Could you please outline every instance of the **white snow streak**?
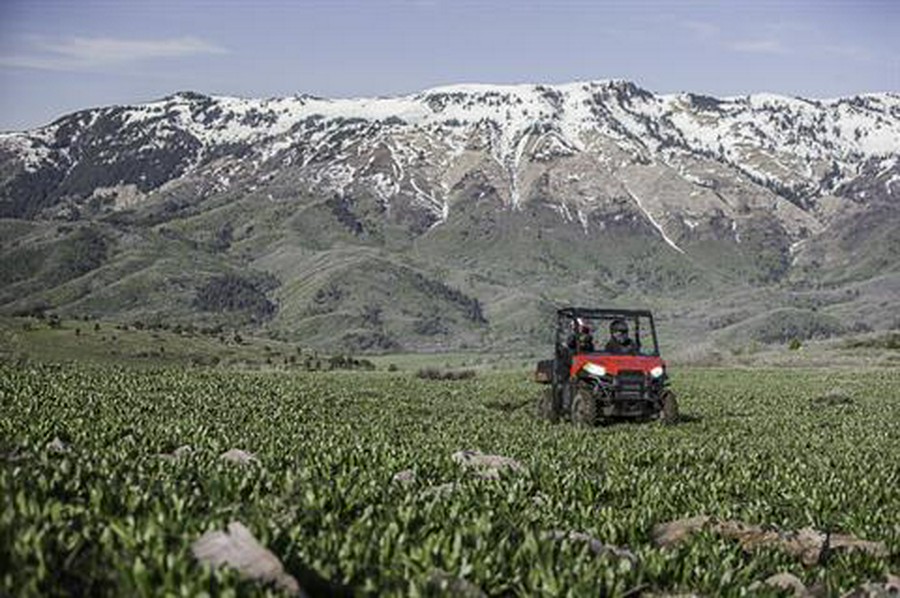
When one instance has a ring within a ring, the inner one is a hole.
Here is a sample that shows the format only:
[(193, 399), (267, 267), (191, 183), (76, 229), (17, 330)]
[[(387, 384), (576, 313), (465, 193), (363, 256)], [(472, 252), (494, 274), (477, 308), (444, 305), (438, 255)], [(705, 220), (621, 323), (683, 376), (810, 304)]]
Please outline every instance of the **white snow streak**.
[(667, 236), (662, 227), (644, 207), (640, 199), (629, 189), (627, 185), (623, 184), (623, 186), (628, 194), (635, 202), (641, 210), (647, 217), (651, 223), (659, 232), (667, 244), (680, 253), (684, 254), (685, 252)]
[(426, 201), (426, 202), (432, 209), (441, 214), (441, 219), (432, 224), (430, 228), (432, 228), (446, 221), (449, 215), (449, 207), (446, 200), (439, 200), (433, 195), (422, 190), (417, 184), (414, 178), (410, 177), (409, 181), (418, 198)]

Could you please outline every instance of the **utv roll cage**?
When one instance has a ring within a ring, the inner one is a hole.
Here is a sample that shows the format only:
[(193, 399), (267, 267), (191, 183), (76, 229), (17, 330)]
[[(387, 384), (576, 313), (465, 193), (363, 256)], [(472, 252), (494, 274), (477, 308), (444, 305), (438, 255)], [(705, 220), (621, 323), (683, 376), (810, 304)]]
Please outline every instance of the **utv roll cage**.
[(612, 319), (619, 318), (629, 320), (634, 324), (635, 338), (640, 340), (640, 324), (641, 318), (646, 318), (650, 325), (650, 330), (653, 341), (653, 351), (641, 353), (646, 356), (659, 356), (659, 346), (653, 316), (649, 310), (607, 309), (568, 307), (557, 310), (557, 321), (555, 345), (559, 354), (560, 347), (565, 346), (564, 334), (566, 334), (566, 324), (579, 318), (596, 319)]

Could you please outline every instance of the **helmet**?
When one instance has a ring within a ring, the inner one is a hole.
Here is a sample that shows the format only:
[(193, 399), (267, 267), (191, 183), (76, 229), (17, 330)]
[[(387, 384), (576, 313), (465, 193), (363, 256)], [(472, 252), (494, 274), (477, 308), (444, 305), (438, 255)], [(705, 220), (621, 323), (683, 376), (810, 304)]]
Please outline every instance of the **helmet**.
[(628, 334), (628, 326), (624, 319), (616, 319), (611, 322), (609, 329), (611, 335), (621, 333)]

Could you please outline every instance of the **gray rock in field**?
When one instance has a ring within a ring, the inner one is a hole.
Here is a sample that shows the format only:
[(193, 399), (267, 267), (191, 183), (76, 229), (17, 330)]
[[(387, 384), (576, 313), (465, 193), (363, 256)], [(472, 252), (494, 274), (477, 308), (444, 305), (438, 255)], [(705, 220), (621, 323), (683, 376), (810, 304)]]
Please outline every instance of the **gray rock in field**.
[(738, 541), (744, 550), (751, 551), (761, 547), (773, 546), (799, 558), (804, 565), (811, 566), (827, 560), (833, 551), (860, 552), (867, 553), (877, 557), (888, 557), (888, 551), (884, 542), (863, 540), (847, 534), (827, 534), (811, 528), (803, 528), (797, 531), (776, 529), (770, 526), (762, 526), (735, 520), (722, 520), (702, 515), (656, 525), (652, 531), (653, 540), (658, 546), (666, 548), (681, 543), (700, 530), (706, 530), (723, 537)]
[(399, 472), (395, 474), (392, 478), (392, 483), (402, 485), (409, 485), (414, 483), (417, 479), (415, 472), (411, 469), (407, 469)]
[(544, 507), (550, 504), (550, 498), (545, 494), (541, 492), (537, 492), (531, 499), (533, 504), (538, 507)]
[(628, 549), (604, 543), (590, 535), (582, 532), (572, 531), (553, 530), (547, 533), (545, 536), (557, 541), (567, 540), (574, 543), (587, 543), (590, 549), (596, 556), (609, 555), (619, 559), (623, 559), (628, 561), (634, 565), (638, 563), (638, 557)]
[(227, 531), (214, 530), (206, 532), (190, 546), (192, 553), (197, 560), (215, 567), (226, 566), (235, 569), (245, 578), (273, 584), (277, 588), (294, 596), (305, 596), (296, 579), (287, 573), (279, 559), (271, 552), (259, 543), (253, 535), (242, 523), (236, 521), (228, 523)]
[(828, 406), (851, 405), (855, 402), (851, 396), (840, 389), (833, 389), (822, 395), (811, 400), (814, 406)]
[(18, 462), (26, 460), (30, 457), (26, 452), (22, 452), (19, 448), (15, 448), (9, 452), (4, 454), (2, 458), (8, 462)]
[(770, 576), (761, 582), (757, 581), (750, 585), (748, 589), (752, 592), (760, 592), (765, 590), (766, 586), (790, 593), (793, 596), (805, 598), (813, 598), (814, 594), (809, 590), (799, 578), (792, 574), (788, 573), (781, 573)]
[(258, 459), (251, 453), (238, 449), (230, 449), (220, 455), (220, 459), (233, 463), (243, 465), (254, 463), (258, 463)]
[(443, 570), (435, 570), (431, 575), (426, 586), (428, 592), (432, 592), (441, 596), (450, 596), (458, 598), (481, 598), (487, 596), (480, 587), (469, 581), (455, 576)]
[(694, 517), (677, 520), (656, 525), (652, 531), (652, 537), (657, 546), (664, 547), (670, 547), (680, 543), (687, 539), (689, 536), (703, 528), (711, 519), (709, 516), (702, 515)]
[(488, 468), (480, 470), (473, 472), (474, 477), (481, 479), (490, 480), (497, 480), (501, 479), (500, 470)]
[(841, 598), (895, 598), (900, 596), (900, 576), (887, 574), (885, 581), (880, 583), (868, 582), (858, 587), (843, 595)]
[(498, 479), (503, 471), (519, 472), (524, 471), (524, 466), (519, 462), (506, 456), (484, 454), (479, 451), (469, 450), (464, 450), (452, 454), (451, 459), (456, 463), (465, 469), (469, 469), (474, 471), (476, 476), (487, 479)]
[(188, 455), (193, 452), (193, 448), (189, 445), (182, 445), (174, 450), (171, 454), (175, 458), (180, 458)]
[(170, 453), (162, 453), (157, 456), (165, 460), (176, 460), (187, 456), (193, 452), (193, 448), (189, 445), (182, 445), (174, 450)]
[(48, 443), (46, 448), (49, 452), (56, 453), (64, 453), (69, 450), (69, 446), (58, 437), (54, 437), (52, 441)]

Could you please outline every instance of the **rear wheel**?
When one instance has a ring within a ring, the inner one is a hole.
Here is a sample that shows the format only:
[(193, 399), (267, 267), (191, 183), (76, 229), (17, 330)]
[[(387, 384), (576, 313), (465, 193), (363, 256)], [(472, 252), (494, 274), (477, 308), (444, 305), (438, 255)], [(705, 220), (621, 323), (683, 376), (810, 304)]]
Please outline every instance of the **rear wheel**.
[(553, 392), (553, 387), (551, 386), (545, 388), (538, 400), (538, 417), (541, 419), (545, 419), (555, 424), (559, 418), (559, 408)]
[(591, 392), (582, 388), (576, 390), (574, 394), (572, 406), (572, 417), (573, 423), (580, 426), (591, 427), (596, 425), (598, 416), (598, 408), (596, 399)]
[(660, 418), (663, 423), (671, 424), (677, 422), (679, 417), (677, 400), (674, 391), (666, 390), (661, 393), (661, 407)]

